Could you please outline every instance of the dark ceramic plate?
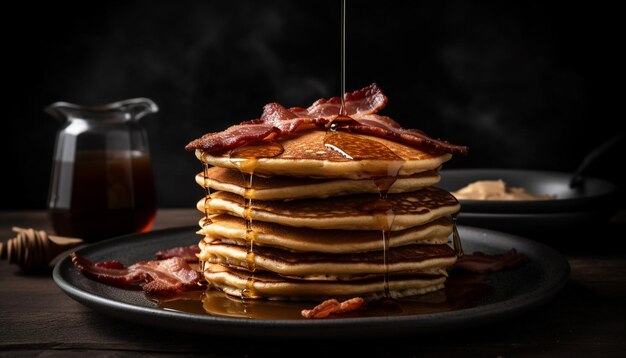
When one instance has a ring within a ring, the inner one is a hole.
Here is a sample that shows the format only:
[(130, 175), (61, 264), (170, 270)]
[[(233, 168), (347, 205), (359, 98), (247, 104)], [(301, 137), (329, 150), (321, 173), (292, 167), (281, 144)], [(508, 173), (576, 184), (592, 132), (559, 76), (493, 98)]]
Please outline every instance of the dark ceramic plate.
[[(454, 311), (421, 315), (366, 318), (343, 318), (327, 320), (255, 320), (217, 317), (161, 309), (154, 303), (146, 299), (142, 292), (119, 289), (93, 281), (81, 275), (73, 266), (68, 256), (54, 267), (53, 277), (58, 286), (72, 298), (93, 309), (118, 318), (142, 324), (184, 331), (229, 336), (256, 337), (367, 337), (391, 335), (411, 335), (447, 331), (471, 327), (510, 318), (533, 309), (551, 299), (566, 283), (569, 272), (569, 264), (558, 252), (542, 244), (526, 239), (498, 232), (468, 227), (459, 227), (465, 252), (482, 251), (488, 253), (499, 253), (514, 248), (530, 257), (530, 261), (522, 267), (489, 275), (488, 280), (493, 289), (476, 307)], [(97, 243), (80, 249), (79, 253), (94, 261), (119, 260), (127, 264), (142, 260), (150, 260), (156, 251), (166, 248), (197, 243), (196, 226), (121, 237)]]
[(588, 212), (598, 209), (607, 209), (615, 207), (616, 186), (609, 182), (594, 178), (586, 178), (579, 188), (573, 189), (569, 187), (569, 183), (571, 174), (555, 172), (523, 170), (491, 169), (462, 169), (458, 170), (441, 170), (441, 180), (438, 186), (449, 191), (455, 191), (473, 182), (480, 180), (492, 180), (503, 179), (509, 187), (521, 187), (534, 194), (543, 194), (556, 195), (556, 200), (526, 201), (461, 200), (462, 212), (469, 213), (491, 213), (495, 214), (510, 213), (522, 213), (526, 214), (541, 213)]

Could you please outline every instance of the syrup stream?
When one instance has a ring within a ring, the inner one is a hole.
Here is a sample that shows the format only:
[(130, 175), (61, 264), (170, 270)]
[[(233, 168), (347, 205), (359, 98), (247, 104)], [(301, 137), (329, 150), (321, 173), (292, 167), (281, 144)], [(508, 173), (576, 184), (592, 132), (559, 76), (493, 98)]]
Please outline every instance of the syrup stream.
[(346, 11), (346, 0), (341, 0), (341, 17), (340, 42), (341, 52), (340, 59), (341, 63), (340, 68), (340, 76), (341, 74), (340, 83), (340, 91), (341, 105), (339, 113), (340, 116), (346, 116), (345, 105), (345, 49), (345, 33)]

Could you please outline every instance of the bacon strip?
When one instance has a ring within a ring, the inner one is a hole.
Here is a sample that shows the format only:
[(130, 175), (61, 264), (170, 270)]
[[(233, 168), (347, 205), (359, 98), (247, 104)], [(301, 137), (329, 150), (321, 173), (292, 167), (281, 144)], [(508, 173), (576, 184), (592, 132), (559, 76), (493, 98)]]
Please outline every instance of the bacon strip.
[(255, 141), (259, 141), (278, 131), (277, 128), (261, 123), (251, 123), (254, 121), (250, 121), (246, 124), (234, 125), (221, 132), (212, 133), (208, 133), (190, 143), (184, 148), (188, 150), (202, 149), (208, 152), (217, 152), (222, 150), (234, 148), (247, 143)]
[(313, 129), (317, 126), (322, 126), (326, 124), (328, 120), (321, 118), (310, 118), (298, 117), (278, 103), (270, 103), (264, 107), (264, 111), (260, 119), (248, 121), (241, 124), (232, 126), (221, 132), (209, 133), (189, 143), (185, 148), (186, 150), (202, 149), (207, 152), (216, 152), (237, 147), (241, 145), (269, 138), (281, 139), (289, 137), (300, 131)]
[(301, 311), (301, 315), (305, 318), (325, 318), (332, 314), (343, 313), (358, 310), (363, 308), (365, 304), (365, 300), (360, 297), (357, 297), (340, 302), (335, 299), (330, 299), (323, 302), (316, 306), (312, 309), (306, 309)]
[[(363, 115), (375, 113), (384, 108), (388, 100), (376, 83), (361, 89), (344, 95), (344, 102), (345, 106), (344, 111), (346, 116)], [(295, 107), (289, 109), (293, 114), (300, 117), (306, 117), (332, 119), (340, 114), (341, 102), (341, 97), (333, 97), (329, 99), (319, 99), (306, 109)]]
[[(355, 125), (339, 126), (339, 130), (376, 136), (416, 147), (432, 153), (448, 153), (458, 155), (466, 155), (468, 148), (465, 146), (454, 145), (442, 140), (430, 137), (422, 131), (410, 129), (389, 129), (385, 123), (378, 126), (373, 126), (374, 122), (369, 118), (366, 122), (370, 125)], [(357, 118), (356, 121), (361, 123), (361, 120)]]
[(276, 129), (278, 137), (282, 138), (290, 136), (299, 131), (310, 129), (317, 127), (322, 127), (329, 121), (324, 118), (316, 118), (312, 116), (299, 116), (277, 103), (271, 103), (264, 106), (264, 110), (260, 119), (261, 122)]
[(140, 262), (127, 267), (117, 261), (100, 262), (95, 263), (73, 252), (70, 256), (75, 267), (86, 276), (94, 280), (107, 284), (119, 286), (134, 286), (143, 283), (142, 288), (145, 292), (151, 295), (166, 297), (175, 295), (182, 292), (197, 288), (201, 280), (201, 275), (190, 267), (188, 263), (182, 257), (173, 257), (168, 259), (156, 261)]
[(179, 257), (183, 258), (186, 262), (194, 263), (199, 261), (196, 255), (200, 253), (200, 249), (198, 245), (192, 245), (184, 247), (176, 247), (164, 250), (158, 251), (155, 255), (157, 260), (161, 260), (168, 259), (174, 257)]
[[(224, 131), (215, 133), (209, 133), (189, 143), (184, 149), (191, 150), (200, 149), (210, 153), (234, 148), (244, 144), (269, 138), (280, 139), (289, 138), (300, 132), (326, 126), (334, 121), (340, 114), (341, 100), (338, 96), (327, 99), (319, 99), (307, 108), (293, 107), (288, 109), (277, 103), (271, 103), (265, 106), (261, 118), (249, 121), (230, 127)], [(344, 94), (344, 110), (346, 115), (355, 121), (342, 121), (336, 129), (376, 136), (399, 142), (431, 152), (438, 153), (467, 154), (467, 147), (454, 145), (442, 140), (431, 138), (422, 131), (411, 129), (403, 129), (399, 124), (389, 117), (375, 114), (386, 106), (387, 98), (375, 83), (360, 90)]]
[(528, 257), (522, 253), (518, 253), (514, 248), (504, 254), (492, 255), (488, 255), (481, 252), (476, 252), (472, 254), (463, 256), (459, 258), (453, 267), (455, 269), (459, 269), (477, 273), (484, 273), (495, 272), (520, 266), (528, 261)]

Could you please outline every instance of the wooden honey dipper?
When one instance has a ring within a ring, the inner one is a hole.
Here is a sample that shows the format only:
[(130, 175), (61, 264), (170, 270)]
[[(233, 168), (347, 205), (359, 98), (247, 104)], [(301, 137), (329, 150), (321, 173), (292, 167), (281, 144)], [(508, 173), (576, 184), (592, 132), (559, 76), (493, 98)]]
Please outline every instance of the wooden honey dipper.
[(49, 266), (51, 262), (56, 256), (65, 251), (82, 244), (84, 242), (82, 239), (48, 235), (46, 231), (29, 228), (12, 227), (12, 230), (18, 235), (14, 238), (10, 239), (5, 243), (0, 242), (0, 260), (7, 260), (12, 264), (18, 264), (23, 271), (28, 272), (34, 271)]

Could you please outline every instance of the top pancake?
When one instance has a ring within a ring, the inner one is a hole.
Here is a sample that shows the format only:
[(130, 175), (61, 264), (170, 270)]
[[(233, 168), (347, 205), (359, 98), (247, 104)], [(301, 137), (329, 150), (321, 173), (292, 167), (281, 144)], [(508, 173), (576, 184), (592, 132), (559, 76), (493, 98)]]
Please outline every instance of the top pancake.
[[(415, 148), (381, 138), (357, 134), (342, 134), (352, 151), (358, 154), (358, 160), (353, 154), (351, 158), (325, 145), (327, 131), (311, 131), (298, 136), (281, 141), (284, 151), (275, 157), (254, 159), (253, 173), (270, 176), (279, 175), (306, 177), (362, 179), (388, 175), (394, 175), (398, 165), (402, 164), (397, 175), (409, 175), (439, 168), (445, 162), (451, 158), (450, 154), (433, 155)], [(205, 153), (200, 150), (196, 150), (196, 155), (201, 161), (210, 165), (226, 168), (238, 169), (238, 163), (243, 159), (231, 158), (229, 152), (219, 153)], [(382, 155), (380, 148), (386, 147), (385, 151), (390, 151), (391, 155)]]

